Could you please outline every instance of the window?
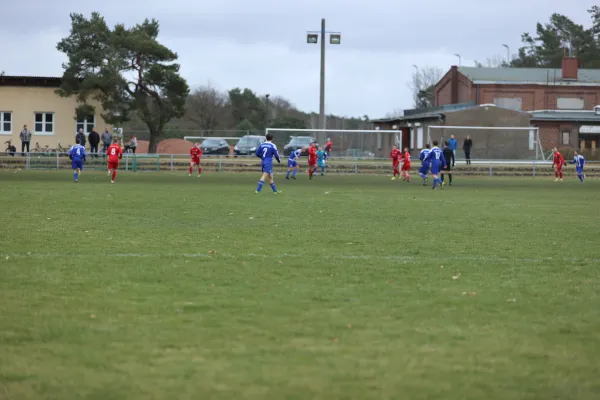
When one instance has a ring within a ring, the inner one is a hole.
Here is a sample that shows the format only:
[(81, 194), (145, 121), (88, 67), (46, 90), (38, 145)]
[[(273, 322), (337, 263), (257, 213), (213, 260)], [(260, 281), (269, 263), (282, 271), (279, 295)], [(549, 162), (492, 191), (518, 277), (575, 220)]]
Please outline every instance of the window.
[(495, 98), (494, 100), (494, 104), (498, 107), (500, 107), (508, 109), (521, 111), (522, 109), (522, 98)]
[(584, 109), (584, 100), (580, 98), (566, 98), (562, 97), (564, 98), (558, 98), (557, 101), (557, 107), (558, 109), (569, 110), (580, 110)]
[(565, 145), (569, 145), (570, 143), (570, 132), (562, 132), (562, 144)]
[(76, 133), (77, 131), (78, 133), (81, 128), (87, 134), (89, 134), (95, 126), (95, 116), (93, 115), (89, 116), (82, 119), (78, 119), (76, 125)]
[(54, 135), (54, 113), (48, 112), (36, 112), (35, 115), (34, 133), (40, 135)]
[(6, 112), (0, 111), (0, 134), (12, 134), (12, 113), (10, 112)]

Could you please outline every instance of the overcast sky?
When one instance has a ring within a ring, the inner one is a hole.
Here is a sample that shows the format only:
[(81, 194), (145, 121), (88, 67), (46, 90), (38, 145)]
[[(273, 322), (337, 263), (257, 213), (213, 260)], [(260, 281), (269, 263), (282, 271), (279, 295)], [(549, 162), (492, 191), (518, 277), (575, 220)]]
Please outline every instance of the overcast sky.
[(319, 46), (306, 44), (306, 30), (320, 30), (321, 17), (327, 19), (327, 30), (342, 32), (342, 45), (327, 45), (326, 112), (339, 115), (381, 117), (395, 109), (411, 108), (412, 98), (408, 87), (415, 64), (419, 66), (436, 66), (446, 70), (458, 61), (455, 52), (461, 55), (463, 65), (473, 65), (473, 60), (484, 61), (487, 57), (505, 56), (504, 42), (515, 54), (520, 46), (520, 35), (525, 31), (534, 32), (537, 21), (546, 22), (552, 12), (562, 13), (587, 26), (590, 20), (586, 11), (595, 3), (589, 0), (507, 0), (500, 1), (468, 0), (225, 0), (50, 0), (1, 0), (3, 10), (0, 14), (0, 69), (11, 75), (61, 76), (64, 57), (56, 49), (56, 43), (70, 31), (69, 13), (99, 11), (111, 25), (119, 22), (133, 24), (147, 18), (157, 18), (161, 24), (161, 41), (179, 54), (183, 75), (192, 87), (209, 83), (218, 88), (248, 87), (258, 93), (284, 96), (303, 111), (319, 111)]

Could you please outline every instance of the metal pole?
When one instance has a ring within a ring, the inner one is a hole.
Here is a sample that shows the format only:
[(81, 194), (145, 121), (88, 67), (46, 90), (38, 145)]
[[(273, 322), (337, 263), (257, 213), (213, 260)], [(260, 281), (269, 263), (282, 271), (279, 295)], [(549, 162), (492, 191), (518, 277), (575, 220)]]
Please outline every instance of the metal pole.
[(319, 129), (326, 129), (325, 116), (325, 51), (326, 45), (325, 41), (326, 27), (326, 22), (324, 17), (321, 22), (321, 44), (320, 67), (320, 92), (319, 125)]
[(507, 66), (510, 66), (510, 53), (509, 46), (506, 44), (502, 44), (502, 46), (506, 48), (507, 54)]
[(268, 128), (269, 126), (269, 100), (270, 94), (266, 94), (265, 96), (266, 100), (266, 104), (265, 102), (266, 108), (266, 112), (265, 116), (266, 120), (265, 123), (266, 123), (265, 127)]

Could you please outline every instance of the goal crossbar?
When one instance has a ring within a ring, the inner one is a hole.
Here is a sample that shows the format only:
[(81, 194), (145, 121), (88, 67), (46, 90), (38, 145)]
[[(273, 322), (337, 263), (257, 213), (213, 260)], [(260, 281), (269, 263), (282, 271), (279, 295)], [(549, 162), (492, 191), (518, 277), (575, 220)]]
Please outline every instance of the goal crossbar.
[(283, 132), (323, 132), (328, 133), (326, 132), (337, 133), (370, 133), (403, 133), (399, 130), (376, 130), (372, 129), (368, 130), (353, 129), (355, 130), (333, 129), (310, 129), (302, 128), (304, 129), (282, 128), (266, 128), (266, 133), (269, 133), (270, 131)]

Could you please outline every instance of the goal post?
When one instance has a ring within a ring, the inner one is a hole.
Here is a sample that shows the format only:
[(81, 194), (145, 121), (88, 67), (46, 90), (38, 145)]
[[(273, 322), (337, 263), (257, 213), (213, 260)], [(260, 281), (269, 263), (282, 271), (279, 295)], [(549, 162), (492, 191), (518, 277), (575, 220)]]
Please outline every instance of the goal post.
[(427, 139), (430, 144), (437, 140), (442, 148), (452, 134), (458, 142), (456, 156), (457, 160), (465, 160), (465, 154), (463, 150), (463, 143), (468, 135), (472, 141), (472, 147), (470, 156), (472, 160), (545, 160), (544, 153), (541, 145), (538, 127), (497, 127), (475, 126), (455, 126), (433, 125), (427, 127)]
[(265, 134), (272, 134), (274, 142), (282, 153), (287, 144), (296, 144), (303, 146), (312, 140), (317, 142), (320, 146), (324, 146), (329, 138), (332, 143), (332, 157), (359, 157), (384, 158), (388, 156), (394, 144), (402, 145), (403, 141), (408, 138), (403, 137), (403, 132), (399, 130), (372, 130), (326, 129), (305, 129), (283, 128), (266, 128)]

